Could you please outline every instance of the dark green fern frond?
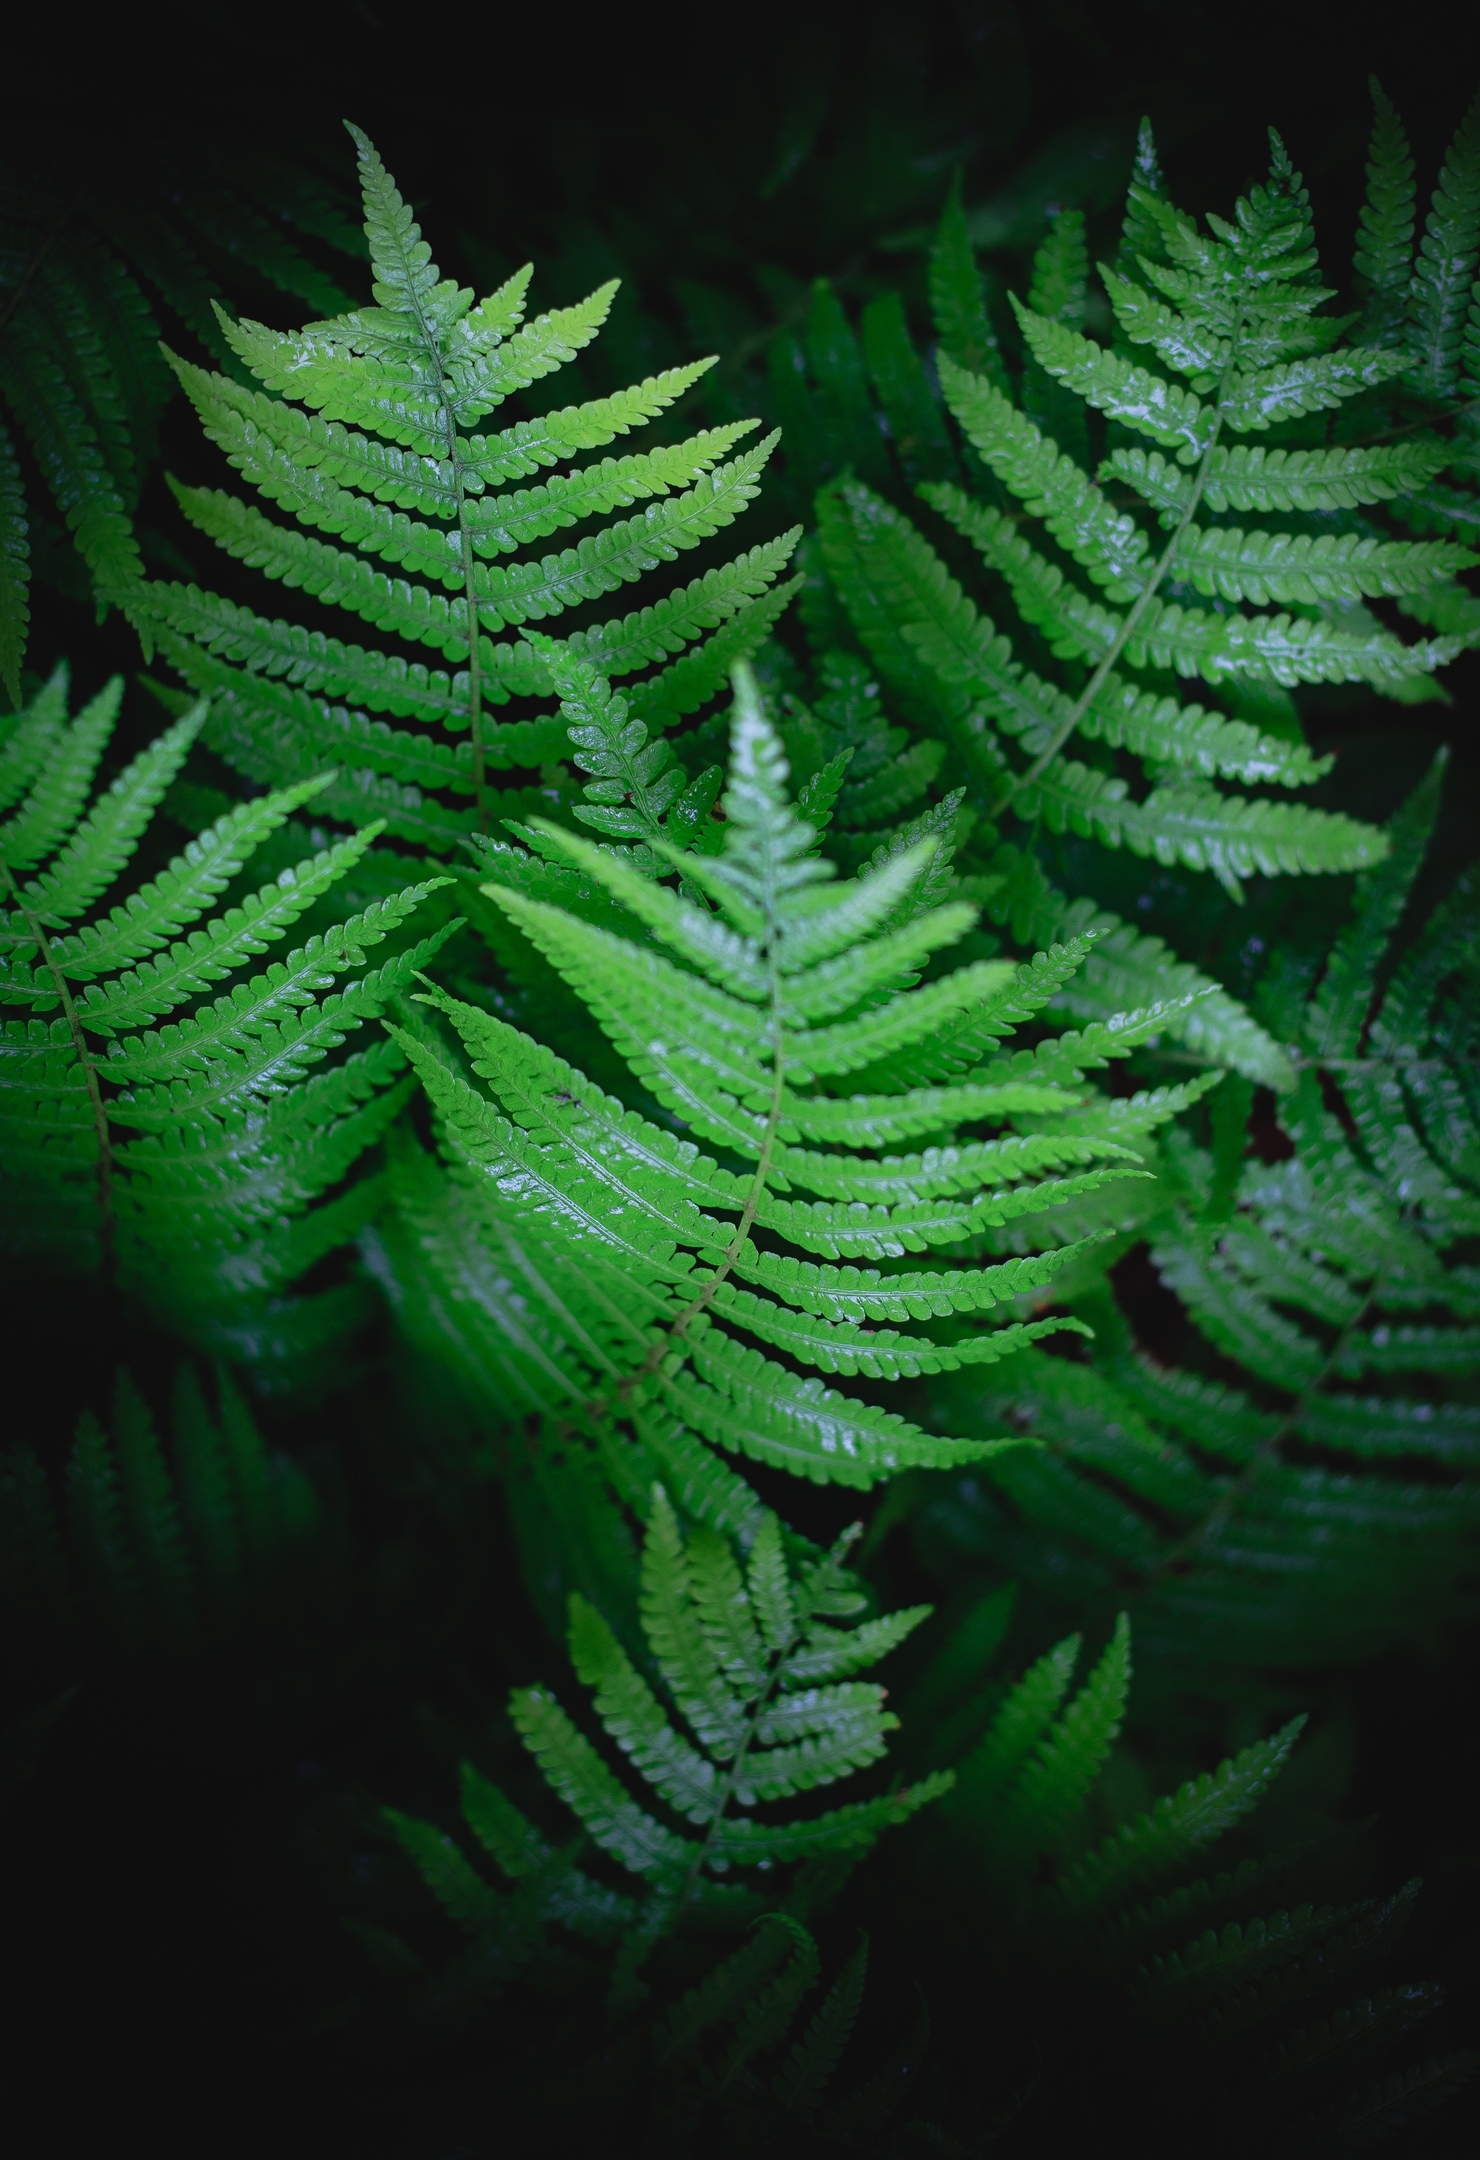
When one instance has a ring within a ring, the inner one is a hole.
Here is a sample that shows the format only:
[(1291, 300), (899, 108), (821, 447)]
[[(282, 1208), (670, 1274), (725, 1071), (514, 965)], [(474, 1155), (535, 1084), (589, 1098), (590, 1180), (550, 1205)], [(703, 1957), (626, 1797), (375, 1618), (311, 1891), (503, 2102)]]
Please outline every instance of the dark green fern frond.
[(1472, 288), (1480, 262), (1480, 102), (1475, 103), (1461, 126), (1446, 158), (1421, 239), (1409, 297), (1409, 337), (1415, 388), (1435, 402), (1453, 398), (1459, 386), (1460, 350)]
[(125, 1371), (118, 1372), (108, 1424), (85, 1412), (65, 1469), (55, 1477), (27, 1444), (15, 1441), (0, 1460), (0, 1533), (5, 1555), (3, 1574), (11, 1628), (45, 1664), (81, 1650), (111, 1658), (153, 1650), (178, 1655), (198, 1654), (250, 1622), (270, 1623), (287, 1597), (319, 1518), (319, 1502), (306, 1476), (285, 1457), (269, 1455), (245, 1403), (225, 1371), (216, 1372), (214, 1409), (193, 1368), (186, 1366), (177, 1375), (169, 1449), (162, 1444), (150, 1409)]
[(14, 706), (20, 707), (20, 666), (25, 650), (29, 619), (30, 554), (28, 528), (20, 470), (9, 433), (0, 426), (0, 678)]
[[(1021, 377), (1000, 358), (963, 362), (962, 295), (982, 292), (958, 199), (946, 210), (933, 260), (940, 394), (959, 431), (967, 487), (953, 475), (918, 485), (931, 525), (907, 517), (901, 471), (869, 485), (861, 458), (819, 495), (819, 588), (802, 602), (819, 676), (841, 646), (860, 647), (905, 733), (902, 754), (939, 759), (936, 785), (963, 790), (975, 824), (957, 865), (995, 918), (1040, 947), (1094, 925), (1097, 945), (1060, 1001), (1085, 1020), (1151, 1001), (1163, 971), (1208, 991), (1167, 1023), (1193, 1053), (1286, 1093), (1294, 1077), (1289, 1053), (1223, 988), (1108, 907), (1059, 892), (1071, 860), (1083, 891), (1108, 898), (1125, 888), (1113, 854), (1213, 875), (1236, 900), (1250, 879), (1361, 871), (1385, 845), (1376, 829), (1298, 799), (1330, 766), (1306, 747), (1292, 691), (1309, 682), (1360, 682), (1403, 703), (1443, 695), (1435, 675), (1480, 629), (1464, 576), (1471, 563), (1464, 416), (1415, 429), (1409, 336), (1412, 169), (1396, 116), (1381, 108), (1358, 272), (1381, 319), (1364, 345), (1348, 345), (1316, 271), (1306, 193), (1277, 144), (1268, 183), (1206, 233), (1171, 206), (1144, 128), (1123, 250), (1100, 277), (1115, 329), (1085, 330), (1077, 211), (1065, 211), (1040, 249), (1018, 317), (1027, 352)], [(1003, 635), (998, 597), (989, 618), (964, 563), (963, 541), (1020, 621)], [(1416, 644), (1394, 635), (1389, 603), (1426, 633)], [(1461, 550), (1435, 556), (1415, 530)], [(1444, 202), (1460, 188), (1461, 142)]]
[[(406, 948), (400, 926), (439, 881), (408, 886), (322, 927), (259, 974), (249, 971), (365, 859), (379, 826), (317, 851), (213, 914), (252, 856), (320, 787), (317, 779), (228, 811), (155, 876), (100, 913), (206, 719), (203, 706), (192, 709), (85, 807), (122, 697), (117, 680), (69, 722), (64, 668), (10, 727), (5, 790), (14, 806), (0, 830), (7, 904), (0, 925), (0, 1000), (21, 1012), (4, 1024), (4, 1160), (8, 1197), (6, 1242), (13, 1261), (70, 1274), (102, 1265), (196, 1343), (221, 1354), (244, 1355), (293, 1330), (295, 1282), (358, 1233), (382, 1197), (375, 1178), (343, 1185), (407, 1094), (398, 1052), (383, 1042), (309, 1076), (347, 1037), (407, 987), (448, 930)], [(365, 969), (370, 952), (390, 939), (393, 957)]]
[(1143, 1653), (1163, 1661), (1295, 1663), (1363, 1657), (1466, 1609), (1473, 1594), (1480, 1432), (1472, 1380), (1480, 1360), (1480, 1303), (1467, 1255), (1480, 1218), (1480, 1099), (1475, 1084), (1477, 893), (1470, 873), (1410, 939), (1397, 938), (1438, 806), (1438, 767), (1392, 819), (1388, 857), (1360, 882), (1347, 923), (1302, 979), (1303, 997), (1281, 1009), (1271, 985), (1266, 1016), (1293, 1039), (1297, 1076), (1278, 1113), (1293, 1153), (1271, 1163), (1249, 1153), (1247, 1093), (1213, 1129), (1211, 1151), (1178, 1129), (1167, 1144), (1176, 1203), (1152, 1229), (1152, 1260), (1225, 1377), (1174, 1368), (1141, 1355), (1109, 1297), (1095, 1291), (1078, 1309), (1096, 1328), (1092, 1369), (1032, 1354), (997, 1375), (943, 1382), (935, 1417), (958, 1431), (978, 1418), (1045, 1439), (1044, 1452), (1002, 1457), (985, 1467), (1002, 1503), (979, 1512), (976, 1531), (1000, 1562), (1039, 1581), (1099, 1596), (1109, 1567), (1134, 1594)]
[(1410, 275), (1416, 204), (1413, 161), (1401, 121), (1374, 78), (1371, 86), (1375, 112), (1367, 169), (1368, 193), (1359, 220), (1359, 237), (1352, 264), (1366, 291), (1364, 340), (1379, 347), (1396, 344), (1401, 338)]
[(47, 498), (82, 559), (80, 568), (99, 601), (132, 608), (143, 565), (133, 523), (141, 481), (157, 453), (160, 418), (172, 386), (160, 357), (157, 306), (223, 359), (231, 358), (211, 311), (220, 278), (248, 270), (266, 285), (331, 308), (344, 302), (339, 285), (305, 255), (294, 236), (307, 230), (336, 249), (360, 250), (359, 237), (334, 218), (328, 198), (288, 164), (240, 168), (226, 187), (196, 171), (182, 190), (177, 169), (155, 170), (135, 143), (122, 173), (110, 159), (106, 187), (88, 182), (72, 169), (53, 175), (40, 166), (0, 174), (0, 301), (6, 321), (0, 392), (25, 452), (26, 472), (8, 450), (0, 455), (3, 588), (0, 598), (1, 675), (16, 705), (27, 623), (24, 602), (27, 526), (41, 527), (41, 573), (69, 591), (64, 539), (47, 514)]

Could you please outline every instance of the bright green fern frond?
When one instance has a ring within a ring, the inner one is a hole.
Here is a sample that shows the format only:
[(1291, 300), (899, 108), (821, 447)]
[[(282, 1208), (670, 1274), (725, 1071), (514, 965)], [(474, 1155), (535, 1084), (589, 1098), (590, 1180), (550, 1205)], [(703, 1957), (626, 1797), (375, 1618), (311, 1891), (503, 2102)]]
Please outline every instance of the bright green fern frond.
[[(394, 1060), (337, 1067), (342, 1079), (303, 1093), (305, 1073), (393, 995), (441, 937), (325, 998), (338, 976), (364, 966), (367, 949), (393, 935), (433, 885), (410, 886), (315, 934), (289, 958), (244, 981), (240, 971), (364, 863), (378, 828), (320, 850), (192, 930), (250, 858), (324, 785), (320, 777), (226, 813), (158, 875), (92, 922), (85, 919), (127, 866), (204, 719), (198, 707), (131, 763), (85, 815), (88, 785), (117, 713), (121, 685), (113, 684), (70, 726), (55, 712), (66, 682), (59, 677), (21, 720), (10, 747), (44, 751), (44, 764), (1, 832), (6, 884), (0, 999), (37, 1017), (7, 1027), (4, 1146), (11, 1205), (6, 1245), (29, 1265), (74, 1270), (104, 1264), (202, 1347), (223, 1351), (255, 1311), (360, 1231), (375, 1203), (375, 1181), (321, 1204), (381, 1136), (398, 1100)], [(193, 1004), (197, 1009), (158, 1028), (154, 1022)], [(211, 1005), (199, 1002), (238, 977)]]
[[(192, 524), (234, 557), (323, 603), (358, 615), (394, 641), (444, 656), (450, 671), (265, 620), (194, 586), (152, 585), (131, 604), (186, 678), (224, 701), (207, 739), (250, 777), (281, 785), (321, 762), (333, 734), (351, 785), (385, 773), (410, 789), (392, 829), (443, 849), (487, 823), (489, 770), (547, 762), (537, 722), (491, 727), (490, 705), (549, 693), (554, 645), (495, 638), (506, 627), (544, 621), (638, 581), (719, 534), (750, 502), (775, 439), (731, 457), (752, 422), (729, 422), (680, 442), (582, 464), (585, 454), (658, 417), (710, 363), (670, 370), (614, 395), (517, 421), (496, 434), (474, 433), (479, 421), (571, 361), (603, 327), (616, 287), (608, 283), (579, 304), (525, 320), (528, 268), (483, 302), (439, 276), (421, 232), (367, 137), (355, 129), (376, 303), (285, 334), (222, 317), (222, 334), (270, 397), (178, 360), (173, 363), (209, 435), (250, 485), (318, 538), (272, 519), (229, 492), (175, 486)], [(776, 611), (768, 596), (795, 537), (708, 570), (687, 589), (566, 641), (573, 665), (592, 664), (608, 676), (659, 667), (643, 686), (657, 711), (690, 712), (721, 688), (726, 667), (762, 638)], [(307, 699), (274, 702), (276, 745), (228, 724), (224, 700), (251, 714), (262, 679), (285, 676)], [(528, 554), (542, 540), (591, 519), (603, 522), (554, 554)], [(409, 720), (468, 738), (461, 752), (390, 723)], [(713, 652), (669, 660), (733, 621)], [(315, 703), (316, 694), (353, 699), (349, 715)], [(505, 484), (562, 467), (530, 488)]]
[[(782, 748), (745, 670), (737, 669), (734, 756), (718, 853), (677, 847), (655, 789), (662, 763), (598, 676), (577, 670), (568, 677), (573, 732), (598, 781), (624, 797), (634, 849), (595, 845), (543, 820), (512, 828), (586, 882), (552, 887), (583, 910), (531, 897), (529, 859), (501, 847), (483, 851), (500, 882), (483, 890), (549, 959), (641, 1081), (719, 1160), (646, 1120), (508, 1023), (466, 1002), (435, 996), (500, 1108), (456, 1075), (430, 1042), (397, 1033), (435, 1105), (456, 1172), (512, 1230), (572, 1262), (626, 1270), (643, 1289), (620, 1383), (592, 1404), (607, 1435), (636, 1415), (641, 1445), (652, 1447), (648, 1426), (821, 1480), (863, 1487), (901, 1468), (988, 1458), (1012, 1441), (955, 1442), (792, 1372), (745, 1338), (827, 1373), (894, 1379), (996, 1362), (1067, 1322), (980, 1324), (998, 1302), (1051, 1283), (1061, 1256), (971, 1267), (984, 1236), (1138, 1175), (1140, 1136), (1171, 1110), (1147, 1105), (1141, 1119), (951, 1141), (958, 1122), (1075, 1108), (1058, 1083), (1104, 1051), (1087, 1040), (1050, 1082), (980, 1069), (1007, 1032), (1036, 1016), (1083, 960), (1084, 943), (1022, 965), (980, 962), (912, 989), (922, 961), (970, 927), (974, 910), (958, 902), (888, 928), (932, 864), (934, 841), (903, 848), (845, 884), (815, 855), (815, 829), (788, 803)], [(900, 1276), (794, 1258), (886, 1260), (946, 1243), (968, 1264)], [(675, 959), (590, 919), (597, 891), (614, 901)], [(914, 1131), (938, 1140), (921, 1154), (877, 1158), (837, 1148), (876, 1146)], [(818, 1092), (818, 1081), (865, 1071), (878, 1093), (850, 1100)], [(877, 1323), (975, 1315), (940, 1338)]]

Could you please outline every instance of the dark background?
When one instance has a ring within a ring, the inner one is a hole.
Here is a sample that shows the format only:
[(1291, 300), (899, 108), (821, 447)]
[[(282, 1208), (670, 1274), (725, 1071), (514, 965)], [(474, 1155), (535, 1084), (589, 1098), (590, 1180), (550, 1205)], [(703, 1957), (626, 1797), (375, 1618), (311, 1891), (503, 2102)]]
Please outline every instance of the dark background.
[[(746, 323), (827, 274), (848, 294), (919, 277), (919, 246), (958, 164), (968, 205), (999, 203), (1010, 269), (1042, 233), (1034, 160), (1078, 150), (1091, 206), (1109, 213), (1140, 113), (1151, 115), (1176, 198), (1190, 209), (1221, 208), (1264, 167), (1266, 124), (1278, 125), (1312, 188), (1327, 256), (1345, 261), (1361, 191), (1369, 73), (1377, 72), (1411, 130), (1424, 195), (1480, 72), (1480, 12), (1418, 4), (1378, 9), (1311, 4), (922, 5), (578, 10), (374, 5), (150, 8), (84, 15), (54, 5), (8, 33), (7, 153), (63, 198), (102, 186), (188, 188), (199, 171), (279, 152), (346, 188), (353, 172), (341, 116), (368, 129), (450, 269), (482, 285), (531, 254), (541, 267), (541, 305), (570, 299), (616, 258), (641, 309), (690, 352), (729, 291)], [(469, 1525), (443, 1522), (425, 1487), (398, 1480), (387, 1417), (363, 1399), (354, 1408), (373, 1580), (319, 1631), (315, 1674), (222, 1667), (96, 1696), (63, 1723), (44, 1818), (11, 1817), (20, 1884), (10, 1968), (25, 2000), (11, 2027), (52, 2148), (97, 2112), (128, 2136), (211, 2153), (270, 2137), (275, 2149), (452, 2154), (436, 2096), (381, 2088), (336, 2032), (324, 2003), (353, 1964), (333, 1912), (348, 1849), (378, 1799), (449, 1783), (458, 1742), (440, 1731), (548, 1654), (537, 1628), (486, 1587), (514, 1574), (490, 1505), (482, 1586), (465, 1579)], [(1444, 1662), (1399, 1658), (1351, 1683), (1351, 1811), (1378, 1815), (1378, 1874), (1431, 1878), (1406, 1963), (1473, 1995), (1474, 1837), (1463, 1754), (1473, 1668), (1463, 1651)], [(1416, 768), (1446, 735), (1461, 751), (1462, 794), (1472, 789), (1478, 659), (1454, 675), (1455, 706), (1342, 722), (1363, 745), (1352, 783), (1388, 796), (1352, 806), (1381, 817), (1398, 791), (1389, 760)], [(131, 636), (58, 588), (38, 586), (32, 665), (69, 651), (87, 687), (113, 667), (138, 667)], [(165, 456), (190, 460), (193, 433), (178, 409), (166, 423)], [(425, 1709), (426, 1663), (462, 1640)], [(333, 1438), (304, 1429), (293, 1436), (310, 1456)], [(170, 516), (148, 496), (140, 522)]]

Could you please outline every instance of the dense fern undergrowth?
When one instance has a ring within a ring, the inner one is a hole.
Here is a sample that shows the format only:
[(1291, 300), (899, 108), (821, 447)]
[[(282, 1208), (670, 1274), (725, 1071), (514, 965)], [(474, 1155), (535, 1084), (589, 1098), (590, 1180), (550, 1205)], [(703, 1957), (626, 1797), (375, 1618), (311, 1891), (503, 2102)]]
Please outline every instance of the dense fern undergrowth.
[[(1146, 2151), (1457, 2152), (1480, 2050), (1467, 1924), (1477, 1852), (1456, 1805), (1451, 1733), (1474, 1641), (1480, 1501), (1480, 913), (1469, 723), (1480, 612), (1480, 101), (1422, 177), (1400, 114), (1375, 81), (1353, 241), (1301, 173), (1298, 131), (1268, 135), (1259, 173), (1195, 216), (1150, 123), (1070, 137), (985, 199), (954, 156), (923, 163), (876, 85), (881, 194), (847, 272), (685, 288), (685, 333), (612, 277), (518, 266), (447, 218), (446, 250), (360, 126), (333, 167), (220, 156), (199, 191), (149, 215), (151, 169), (56, 212), (35, 176), (5, 200), (0, 583), (0, 1160), (17, 1405), (0, 1458), (14, 1909), (37, 2043), (66, 2016), (132, 2093), (146, 2024), (348, 2149), (756, 2154), (1060, 2152), (1133, 2136)], [(762, 203), (826, 160), (823, 93), (783, 131)], [(60, 654), (49, 593), (97, 607)], [(837, 265), (825, 189), (800, 261)]]

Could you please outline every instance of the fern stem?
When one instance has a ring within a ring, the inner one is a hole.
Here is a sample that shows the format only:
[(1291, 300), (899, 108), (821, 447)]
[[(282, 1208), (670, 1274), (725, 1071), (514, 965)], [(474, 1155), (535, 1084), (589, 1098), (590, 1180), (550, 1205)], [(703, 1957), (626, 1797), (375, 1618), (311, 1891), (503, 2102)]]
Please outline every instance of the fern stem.
[(773, 1088), (755, 1172), (734, 1234), (717, 1267), (649, 1352), (642, 1365), (619, 1384), (618, 1395), (625, 1400), (639, 1383), (652, 1375), (678, 1339), (686, 1335), (689, 1325), (710, 1303), (735, 1266), (752, 1226), (766, 1187), (781, 1117), (784, 1092), (784, 1033), (781, 1011), (780, 977), (774, 953), (778, 932), (773, 931), (769, 961), (773, 1051)]
[(474, 789), (479, 832), (487, 830), (484, 744), (482, 735), (480, 630), (474, 592), (474, 560), (458, 439), (450, 409), (444, 397), (451, 459), (457, 493), (459, 534), (464, 580), (464, 594), (469, 640), (469, 709)]
[(1153, 572), (1124, 619), (1120, 629), (1063, 722), (1025, 773), (1015, 780), (996, 808), (1005, 809), (1021, 791), (1036, 782), (1073, 736), (1155, 598), (1184, 535), (1199, 508), (1221, 432), (1224, 404), (1237, 355), (1243, 312), (1241, 307), (1230, 336), (1229, 351), (1219, 386), (1209, 438), (1195, 474), (1187, 505), (1156, 563)]
[(109, 1123), (95, 1062), (87, 1045), (70, 987), (54, 956), (42, 922), (28, 906), (9, 864), (0, 859), (11, 898), (26, 924), (54, 984), (71, 1033), (74, 1050), (83, 1073), (92, 1112), (97, 1143), (97, 1177), (101, 1263), (105, 1281), (112, 1285), (116, 1274), (116, 1241), (113, 1187), (114, 1160)]
[(758, 1729), (760, 1718), (774, 1695), (785, 1660), (795, 1646), (796, 1632), (775, 1652), (764, 1684), (756, 1696), (746, 1716), (743, 1730), (732, 1761), (717, 1789), (713, 1811), (698, 1850), (686, 1873), (672, 1908), (676, 1918), (691, 1896), (721, 1827)]
[(413, 288), (411, 302), (426, 350), (437, 372), (438, 393), (456, 494), (458, 527), (469, 650), (469, 717), (473, 779), (478, 831), (487, 831), (485, 752), (482, 733), (480, 628), (474, 591), (474, 554), (468, 521), (465, 469), (460, 453), (461, 440), (449, 397), (441, 349)]

